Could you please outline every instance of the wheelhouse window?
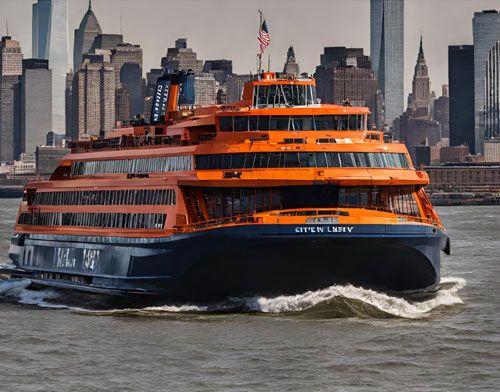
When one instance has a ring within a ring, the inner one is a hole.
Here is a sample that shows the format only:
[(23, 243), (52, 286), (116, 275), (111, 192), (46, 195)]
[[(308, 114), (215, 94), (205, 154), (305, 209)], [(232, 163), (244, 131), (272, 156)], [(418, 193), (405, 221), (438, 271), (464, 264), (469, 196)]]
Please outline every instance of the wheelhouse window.
[(253, 106), (259, 108), (287, 107), (312, 105), (316, 103), (316, 91), (314, 86), (310, 85), (295, 84), (287, 83), (288, 84), (280, 83), (282, 84), (260, 85), (254, 86), (253, 95)]
[(225, 132), (269, 131), (304, 131), (327, 130), (365, 130), (365, 119), (366, 115), (360, 114), (354, 115), (328, 115), (306, 116), (248, 116), (244, 115), (238, 116), (219, 116), (220, 131)]
[(220, 154), (200, 155), (195, 156), (197, 170), (215, 170), (238, 169), (267, 168), (294, 168), (307, 167), (330, 168), (356, 167), (371, 168), (386, 168), (409, 169), (410, 165), (406, 155), (402, 153), (383, 153), (361, 152), (318, 152), (273, 152), (251, 153)]

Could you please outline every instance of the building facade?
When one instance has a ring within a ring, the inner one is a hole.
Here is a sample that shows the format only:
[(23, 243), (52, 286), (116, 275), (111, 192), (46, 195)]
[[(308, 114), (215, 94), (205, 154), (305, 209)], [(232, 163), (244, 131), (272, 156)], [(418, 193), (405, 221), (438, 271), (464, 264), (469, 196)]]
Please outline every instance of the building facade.
[(239, 74), (232, 74), (227, 77), (226, 82), (226, 92), (227, 96), (226, 99), (228, 103), (236, 102), (241, 100), (243, 90), (245, 83), (251, 80), (251, 75), (249, 74), (237, 75)]
[(475, 121), (474, 132), (475, 142), (474, 147), (475, 153), (484, 153), (485, 126), (485, 116), (486, 104), (485, 81), (488, 56), (495, 43), (500, 40), (500, 13), (496, 10), (487, 10), (474, 13), (473, 24), (474, 63), (474, 108)]
[(316, 67), (315, 77), (317, 86), (317, 96), (322, 103), (333, 104), (341, 104), (348, 99), (352, 105), (359, 106), (366, 106), (370, 109), (369, 126), (375, 125), (379, 130), (384, 122), (381, 116), (381, 108), (382, 100), (380, 94), (378, 81), (374, 72), (371, 68), (371, 63), (369, 57), (364, 54), (362, 48), (326, 47), (320, 59), (321, 64)]
[(36, 165), (36, 174), (43, 177), (51, 175), (58, 166), (59, 162), (63, 157), (71, 152), (70, 149), (51, 146), (38, 146), (35, 153)]
[(81, 63), (78, 71), (73, 79), (73, 101), (72, 110), (73, 122), (71, 138), (76, 140), (80, 138), (84, 135), (98, 135), (102, 132), (107, 132), (115, 127), (115, 70), (110, 62), (93, 62), (86, 58), (83, 63)]
[(370, 52), (373, 69), (379, 81), (379, 85), (384, 99), (384, 113), (385, 123), (391, 126), (393, 121), (403, 113), (404, 109), (404, 0), (370, 0)]
[(48, 66), (48, 60), (40, 59), (28, 59), (23, 61), (23, 72), (20, 82), (20, 92), (21, 104), (20, 113), (21, 119), (20, 128), (19, 154), (25, 152), (33, 155), (37, 146), (45, 145), (47, 135), (52, 129), (52, 100), (46, 98), (51, 95), (52, 87), (52, 71)]
[(459, 45), (457, 46), (449, 46), (448, 51), (449, 103), (450, 145), (454, 146), (467, 145), (471, 154), (476, 151), (475, 145), (476, 141), (475, 135), (474, 92), (474, 45)]
[(195, 105), (203, 106), (216, 104), (217, 98), (218, 84), (213, 74), (209, 73), (199, 73), (195, 75), (194, 85), (195, 95)]
[(484, 158), (485, 162), (500, 162), (500, 138), (496, 138), (494, 139), (490, 139), (485, 141), (485, 151)]
[(197, 59), (197, 53), (193, 51), (193, 49), (187, 47), (187, 38), (178, 38), (175, 43), (175, 48), (168, 48), (166, 56), (161, 59), (161, 65), (163, 68), (167, 68), (186, 71), (190, 69), (197, 73), (203, 72), (203, 62), (204, 61)]
[(495, 43), (490, 51), (489, 51), (486, 65), (485, 88), (485, 116), (484, 120), (485, 134), (485, 139), (488, 139), (500, 137), (500, 40)]
[(217, 82), (221, 84), (225, 83), (226, 79), (232, 72), (232, 60), (220, 59), (222, 60), (206, 60), (204, 64), (203, 73), (212, 73), (217, 81)]
[(19, 79), (22, 74), (22, 62), (23, 56), (19, 42), (14, 40), (9, 36), (5, 36), (1, 38), (0, 47), (0, 161), (12, 161), (17, 158), (16, 153), (21, 148), (16, 148), (16, 141), (20, 140), (20, 112)]
[(287, 52), (287, 56), (283, 71), (286, 74), (288, 74), (295, 75), (297, 78), (300, 74), (300, 68), (298, 63), (297, 63), (295, 54), (293, 46), (290, 46)]
[(142, 70), (139, 64), (127, 63), (121, 67), (120, 74), (120, 81), (123, 89), (127, 91), (129, 95), (129, 109), (130, 117), (125, 118), (119, 120), (128, 120), (132, 118), (131, 116), (142, 113), (143, 107), (143, 93)]
[(441, 126), (441, 130), (442, 130), (441, 134), (442, 138), (449, 138), (450, 134), (449, 117), (449, 97), (442, 94), (438, 99), (434, 100), (433, 111), (433, 119), (438, 122)]

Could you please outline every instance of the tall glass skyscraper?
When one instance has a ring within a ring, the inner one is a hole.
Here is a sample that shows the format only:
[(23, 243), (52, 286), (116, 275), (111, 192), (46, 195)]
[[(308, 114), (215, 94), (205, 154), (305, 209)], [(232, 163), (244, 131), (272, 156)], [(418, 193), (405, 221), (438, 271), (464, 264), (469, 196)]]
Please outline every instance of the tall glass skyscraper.
[(474, 63), (475, 123), (474, 131), (475, 135), (475, 153), (484, 153), (485, 121), (485, 112), (486, 106), (485, 87), (486, 67), (489, 54), (496, 42), (500, 40), (500, 13), (495, 10), (487, 10), (474, 13), (473, 24)]
[(52, 71), (52, 131), (62, 133), (65, 131), (65, 84), (66, 74), (69, 70), (69, 49), (68, 26), (68, 4), (67, 0), (39, 0), (33, 5), (32, 24), (32, 57), (36, 58), (49, 60), (49, 66)]
[(372, 67), (379, 80), (379, 85), (384, 98), (385, 108), (385, 123), (392, 127), (393, 120), (403, 114), (404, 110), (404, 0), (370, 0), (370, 48), (372, 63)]
[(448, 76), (449, 90), (450, 146), (468, 145), (470, 153), (474, 153), (475, 149), (474, 124), (474, 45), (457, 45), (448, 47)]

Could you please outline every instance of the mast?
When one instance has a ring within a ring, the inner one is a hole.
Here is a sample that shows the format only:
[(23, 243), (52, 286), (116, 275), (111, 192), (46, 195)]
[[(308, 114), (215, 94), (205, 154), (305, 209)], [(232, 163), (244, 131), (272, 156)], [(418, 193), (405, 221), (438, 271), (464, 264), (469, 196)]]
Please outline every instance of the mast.
[[(257, 74), (260, 74), (262, 70), (262, 51), (260, 51), (258, 55), (258, 65)], [(258, 34), (260, 34), (260, 30), (262, 27), (262, 11), (260, 10), (258, 10), (259, 14), (259, 27)]]

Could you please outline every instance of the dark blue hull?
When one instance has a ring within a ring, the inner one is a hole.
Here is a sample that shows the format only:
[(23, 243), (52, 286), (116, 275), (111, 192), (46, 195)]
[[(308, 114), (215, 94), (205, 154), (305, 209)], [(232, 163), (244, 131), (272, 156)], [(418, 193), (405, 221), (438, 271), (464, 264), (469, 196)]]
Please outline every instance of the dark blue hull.
[(250, 224), (216, 229), (158, 239), (136, 239), (112, 237), (86, 237), (41, 235), (13, 236), (10, 255), (14, 266), (0, 271), (15, 277), (27, 277), (36, 285), (51, 286), (111, 294), (138, 295), (149, 295), (187, 300), (209, 300), (235, 296), (242, 296), (291, 294), (320, 289), (336, 284), (351, 284), (382, 291), (407, 293), (430, 292), (437, 289), (440, 278), (440, 251), (447, 247), (448, 237), (438, 229), (428, 225), (407, 224), (390, 225), (257, 225)]

